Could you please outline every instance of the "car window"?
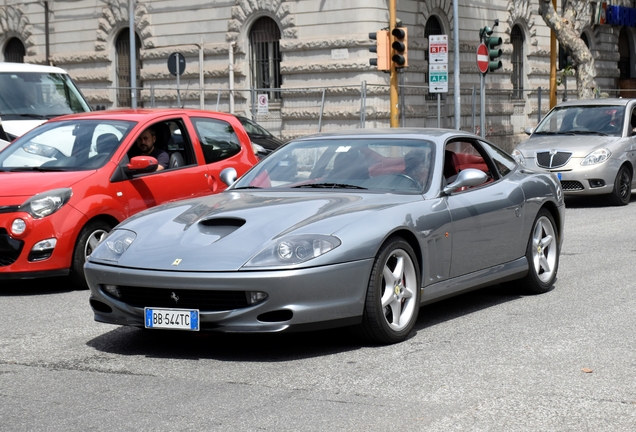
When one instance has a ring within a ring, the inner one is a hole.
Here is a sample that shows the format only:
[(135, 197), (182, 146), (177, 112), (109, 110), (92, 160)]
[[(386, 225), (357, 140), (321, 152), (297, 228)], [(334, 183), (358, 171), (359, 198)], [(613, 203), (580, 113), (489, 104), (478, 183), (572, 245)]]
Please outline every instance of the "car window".
[(622, 135), (625, 107), (619, 105), (579, 106), (574, 106), (558, 107), (551, 111), (541, 123), (537, 127), (534, 132), (536, 134), (595, 134), (615, 136)]
[(309, 190), (320, 190), (336, 188), (347, 190), (365, 189), (371, 191), (405, 193), (421, 193), (428, 189), (433, 171), (432, 164), (434, 157), (434, 144), (425, 140), (392, 138), (362, 139), (326, 139), (292, 143), (285, 146), (265, 159), (238, 182), (236, 187), (285, 188), (305, 188)]
[(487, 154), (481, 154), (485, 150), (480, 150), (480, 146), (471, 140), (465, 139), (460, 140), (454, 140), (447, 143), (445, 147), (444, 164), (443, 172), (446, 183), (449, 184), (455, 181), (459, 172), (465, 169), (471, 168), (480, 170), (487, 174), (489, 181), (493, 180), (493, 175), (487, 159)]
[(481, 145), (488, 154), (492, 160), (497, 170), (501, 177), (503, 177), (510, 173), (516, 166), (514, 159), (509, 155), (504, 152), (500, 149), (496, 147), (484, 142), (480, 142)]
[(198, 118), (194, 117), (192, 120), (202, 148), (206, 164), (213, 163), (233, 156), (239, 153), (241, 149), (240, 142), (232, 126), (228, 123), (221, 120), (206, 118)]
[(11, 169), (38, 168), (42, 169), (73, 170), (94, 169), (103, 166), (112, 156), (124, 138), (136, 123), (132, 122), (107, 120), (71, 120), (67, 121), (47, 123), (29, 132), (11, 144), (0, 156), (0, 167)]
[(141, 147), (142, 136), (149, 132), (154, 139), (154, 148), (150, 155), (156, 158), (159, 164), (164, 169), (173, 169), (196, 164), (196, 158), (195, 153), (183, 122), (181, 119), (171, 119), (154, 123), (146, 128), (137, 135), (127, 151), (128, 160), (136, 156), (147, 155), (147, 147)]

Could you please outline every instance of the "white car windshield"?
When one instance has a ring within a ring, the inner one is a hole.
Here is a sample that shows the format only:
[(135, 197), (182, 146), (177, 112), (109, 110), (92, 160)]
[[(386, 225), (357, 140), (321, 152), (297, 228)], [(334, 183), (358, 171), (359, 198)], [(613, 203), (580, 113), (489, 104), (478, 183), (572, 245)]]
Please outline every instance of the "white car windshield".
[(388, 138), (384, 139), (366, 139), (355, 138), (351, 139), (314, 140), (291, 142), (265, 159), (244, 176), (234, 185), (233, 189), (250, 188), (271, 188), (306, 189), (315, 191), (333, 189), (362, 189), (371, 191), (403, 193), (421, 193), (427, 189), (430, 182), (434, 157), (434, 143), (425, 140)]
[(541, 123), (535, 128), (534, 134), (580, 134), (603, 135), (618, 136), (622, 135), (625, 107), (619, 105), (613, 106), (607, 105), (589, 106), (578, 106), (558, 107), (551, 111)]
[(70, 171), (96, 169), (106, 164), (111, 158), (127, 134), (135, 126), (134, 122), (107, 120), (70, 120), (58, 122), (49, 122), (29, 132), (9, 145), (4, 151), (0, 152), (0, 171)]
[(3, 120), (36, 119), (47, 119), (57, 116), (74, 113), (90, 111), (90, 108), (81, 94), (68, 75), (57, 73), (19, 72), (0, 73), (0, 114)]

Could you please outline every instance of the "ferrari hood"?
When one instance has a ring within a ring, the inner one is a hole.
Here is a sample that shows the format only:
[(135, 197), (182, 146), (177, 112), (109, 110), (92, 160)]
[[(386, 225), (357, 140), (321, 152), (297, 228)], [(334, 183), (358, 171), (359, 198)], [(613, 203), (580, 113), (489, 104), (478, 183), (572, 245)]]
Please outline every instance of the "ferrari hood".
[(539, 135), (535, 134), (528, 139), (517, 146), (517, 150), (521, 151), (525, 157), (535, 157), (536, 152), (555, 150), (572, 152), (574, 157), (585, 157), (595, 149), (607, 147), (622, 139), (621, 137), (589, 135)]
[(19, 198), (17, 204), (21, 204), (22, 201), (36, 194), (48, 191), (54, 189), (71, 187), (78, 182), (94, 174), (95, 170), (87, 171), (61, 172), (0, 172), (0, 198)]
[(129, 219), (119, 227), (137, 233), (136, 238), (119, 260), (117, 265), (133, 268), (179, 271), (237, 271), (251, 258), (275, 240), (286, 235), (301, 234), (316, 234), (329, 235), (352, 223), (367, 223), (378, 215), (373, 212), (397, 204), (401, 201), (413, 201), (414, 197), (385, 194), (290, 192), (282, 193), (264, 192), (228, 191), (200, 199), (175, 202), (148, 210)]

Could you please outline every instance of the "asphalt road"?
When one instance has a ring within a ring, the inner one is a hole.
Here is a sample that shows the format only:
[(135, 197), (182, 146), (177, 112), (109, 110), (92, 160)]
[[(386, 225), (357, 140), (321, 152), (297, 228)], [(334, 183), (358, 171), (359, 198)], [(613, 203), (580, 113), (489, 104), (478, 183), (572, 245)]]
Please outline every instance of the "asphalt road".
[(391, 346), (369, 346), (342, 330), (297, 334), (260, 336), (178, 333), (139, 330), (94, 323), (86, 292), (66, 289), (62, 279), (0, 285), (0, 431), (114, 431), (123, 430), (170, 431), (193, 430), (236, 431), (455, 431), (636, 431), (636, 264), (636, 199), (628, 207), (605, 207), (598, 201), (568, 201), (566, 232), (556, 289), (541, 296), (522, 296), (499, 285), (424, 307), (414, 333), (406, 342)]

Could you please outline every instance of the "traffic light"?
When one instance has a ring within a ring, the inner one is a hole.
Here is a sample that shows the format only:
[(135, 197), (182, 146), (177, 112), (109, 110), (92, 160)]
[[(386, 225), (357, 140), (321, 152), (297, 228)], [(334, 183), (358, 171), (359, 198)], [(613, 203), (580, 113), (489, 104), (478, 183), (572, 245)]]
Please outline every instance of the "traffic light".
[(392, 30), (391, 34), (395, 38), (391, 46), (393, 53), (391, 59), (395, 64), (396, 68), (408, 67), (408, 31), (406, 27), (397, 27)]
[(493, 72), (503, 67), (500, 58), (503, 52), (499, 47), (503, 42), (501, 37), (492, 36), (493, 30), (488, 27), (483, 28), (484, 38), (484, 44), (487, 46), (489, 54), (489, 71)]
[(386, 30), (380, 30), (376, 32), (369, 33), (369, 38), (376, 41), (376, 46), (369, 48), (369, 51), (373, 53), (377, 53), (377, 58), (368, 59), (371, 66), (377, 66), (377, 70), (386, 71), (390, 71), (390, 60), (389, 37), (389, 32)]

